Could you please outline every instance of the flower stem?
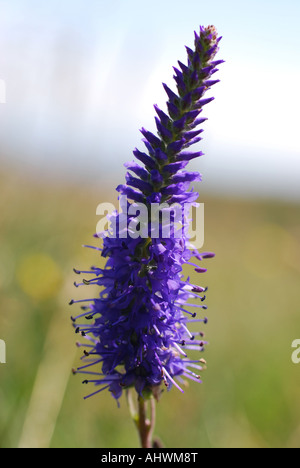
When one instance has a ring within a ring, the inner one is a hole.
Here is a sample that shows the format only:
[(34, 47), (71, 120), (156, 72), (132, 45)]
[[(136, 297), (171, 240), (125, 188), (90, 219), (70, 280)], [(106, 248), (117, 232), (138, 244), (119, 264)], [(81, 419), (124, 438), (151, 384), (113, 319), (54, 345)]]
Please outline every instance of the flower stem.
[(141, 446), (143, 448), (152, 448), (152, 436), (154, 427), (152, 426), (155, 421), (155, 417), (153, 421), (153, 399), (151, 399), (151, 410), (152, 420), (150, 421), (147, 417), (147, 405), (148, 407), (147, 401), (140, 397), (138, 399), (138, 430), (140, 438)]
[[(154, 447), (155, 441), (153, 441), (153, 434), (155, 425), (156, 417), (156, 407), (155, 400), (152, 396), (149, 398), (138, 397), (138, 407), (136, 410), (133, 400), (132, 396), (131, 389), (128, 389), (126, 393), (127, 395), (127, 400), (131, 416), (137, 428), (142, 448), (150, 448)], [(147, 419), (148, 402), (150, 402), (150, 420), (148, 417)]]
[(153, 434), (155, 426), (156, 418), (156, 404), (154, 399), (153, 396), (150, 400), (151, 418), (149, 433), (149, 438), (151, 442), (151, 447), (153, 447)]

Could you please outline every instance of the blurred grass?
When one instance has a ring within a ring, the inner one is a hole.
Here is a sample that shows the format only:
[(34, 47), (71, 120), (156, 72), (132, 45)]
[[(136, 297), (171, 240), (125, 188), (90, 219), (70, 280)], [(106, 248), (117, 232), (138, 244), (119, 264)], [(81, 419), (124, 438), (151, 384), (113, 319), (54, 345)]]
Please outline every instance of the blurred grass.
[[(156, 432), (168, 447), (300, 447), (300, 367), (291, 362), (291, 342), (300, 335), (299, 292), (300, 266), (300, 208), (299, 204), (204, 197), (200, 199), (205, 203), (205, 249), (217, 252), (215, 259), (207, 261), (209, 271), (198, 279), (209, 285), (206, 336), (210, 344), (204, 354), (209, 366), (203, 374), (203, 386), (192, 382), (183, 396), (174, 389), (159, 401)], [(119, 410), (110, 395), (105, 393), (84, 401), (86, 387), (82, 386), (80, 376), (71, 376), (71, 367), (77, 365), (81, 352), (75, 348), (76, 338), (70, 324), (71, 310), (67, 304), (72, 297), (83, 297), (85, 291), (74, 289), (73, 267), (86, 267), (98, 262), (96, 253), (80, 246), (93, 242), (92, 236), (97, 222), (96, 207), (102, 201), (116, 201), (116, 193), (102, 186), (98, 189), (31, 180), (21, 174), (4, 172), (0, 176), (1, 193), (0, 246), (0, 338), (5, 340), (7, 348), (7, 364), (0, 366), (0, 447), (36, 446), (65, 447), (138, 447), (138, 439), (124, 399)]]

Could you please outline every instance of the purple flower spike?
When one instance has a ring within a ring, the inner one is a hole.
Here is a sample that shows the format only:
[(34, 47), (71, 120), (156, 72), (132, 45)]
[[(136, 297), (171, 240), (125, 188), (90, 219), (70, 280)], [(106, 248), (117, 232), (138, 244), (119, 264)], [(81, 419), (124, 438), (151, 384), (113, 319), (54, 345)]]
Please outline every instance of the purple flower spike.
[[(184, 171), (189, 161), (202, 155), (201, 151), (185, 151), (193, 144), (201, 140), (199, 136), (203, 129), (194, 129), (207, 119), (198, 117), (202, 110), (213, 98), (204, 98), (205, 91), (219, 81), (210, 79), (222, 60), (213, 61), (218, 49), (219, 40), (214, 26), (208, 26), (195, 33), (195, 49), (187, 48), (187, 65), (178, 61), (180, 69), (174, 68), (177, 93), (163, 83), (168, 98), (167, 105), (168, 115), (155, 104), (157, 136), (142, 127), (146, 152), (135, 149), (133, 153), (138, 162), (126, 163), (126, 168), (134, 174), (126, 173), (126, 183), (118, 186), (117, 190), (127, 201), (121, 205), (121, 213), (115, 212), (109, 217), (115, 233), (110, 229), (103, 234), (103, 248), (93, 247), (107, 260), (104, 269), (93, 267), (89, 271), (73, 270), (82, 277), (82, 282), (76, 285), (100, 285), (99, 295), (93, 299), (72, 300), (69, 304), (83, 303), (82, 312), (76, 317), (71, 317), (76, 333), (86, 338), (86, 344), (80, 344), (84, 349), (81, 365), (73, 373), (84, 374), (84, 383), (96, 385), (86, 398), (108, 389), (117, 401), (125, 389), (133, 387), (140, 396), (146, 392), (157, 396), (161, 385), (170, 388), (174, 386), (182, 392), (187, 379), (201, 381), (198, 374), (202, 369), (203, 359), (188, 358), (188, 351), (193, 350), (203, 351), (206, 341), (196, 339), (204, 334), (199, 330), (194, 336), (187, 327), (194, 322), (207, 323), (207, 318), (200, 313), (208, 307), (203, 304), (206, 288), (192, 283), (183, 276), (183, 265), (192, 265), (197, 273), (205, 273), (206, 269), (190, 259), (201, 262), (215, 255), (210, 252), (199, 253), (191, 244), (184, 228), (178, 237), (174, 222), (164, 226), (158, 215), (158, 230), (149, 224), (140, 222), (140, 235), (132, 235), (138, 222), (132, 213), (142, 202), (150, 213), (154, 204), (162, 203), (161, 215), (171, 214), (174, 202), (183, 208), (185, 203), (194, 203), (199, 194), (189, 189), (191, 181), (201, 181), (200, 173)], [(181, 221), (185, 228), (188, 221), (185, 216)]]

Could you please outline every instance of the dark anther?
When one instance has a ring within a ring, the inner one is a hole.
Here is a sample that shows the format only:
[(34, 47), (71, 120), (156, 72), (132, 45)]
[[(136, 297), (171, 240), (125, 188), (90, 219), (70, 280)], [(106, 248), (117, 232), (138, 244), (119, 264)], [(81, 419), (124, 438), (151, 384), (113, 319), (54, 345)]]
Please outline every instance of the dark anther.
[(69, 302), (69, 306), (70, 305), (74, 304), (74, 300), (73, 299)]
[(88, 380), (85, 380), (81, 383), (84, 384), (88, 384)]
[(72, 368), (72, 373), (74, 376), (77, 372), (75, 368)]
[(79, 275), (80, 273), (80, 271), (74, 268), (73, 269), (74, 273)]
[(75, 331), (76, 334), (78, 334), (80, 330), (80, 327), (77, 327)]
[(198, 315), (195, 313), (193, 313), (192, 316), (194, 318)]
[(202, 298), (201, 296), (201, 300), (202, 302), (205, 301), (206, 297), (206, 296), (205, 294)]
[(195, 338), (195, 336), (193, 336), (192, 335), (191, 340), (194, 340)]
[(204, 345), (203, 341), (202, 343), (201, 341), (199, 344), (200, 347), (203, 347)]
[(90, 355), (86, 350), (82, 351), (84, 352), (84, 355), (88, 357)]
[(202, 307), (205, 311), (208, 307), (207, 305), (203, 305)]
[(86, 335), (84, 331), (81, 331), (81, 336), (83, 337), (87, 336)]
[(73, 317), (72, 315), (71, 317), (70, 317), (72, 322), (75, 322), (76, 321)]
[(204, 319), (204, 324), (207, 324), (208, 320), (208, 318), (206, 316)]
[(186, 344), (185, 340), (182, 340), (181, 345), (183, 346), (187, 345)]
[(197, 293), (202, 292), (205, 290), (203, 288), (199, 287), (194, 287), (192, 290), (192, 292), (196, 292)]
[(93, 315), (92, 315), (85, 316), (86, 319), (89, 320), (93, 319)]

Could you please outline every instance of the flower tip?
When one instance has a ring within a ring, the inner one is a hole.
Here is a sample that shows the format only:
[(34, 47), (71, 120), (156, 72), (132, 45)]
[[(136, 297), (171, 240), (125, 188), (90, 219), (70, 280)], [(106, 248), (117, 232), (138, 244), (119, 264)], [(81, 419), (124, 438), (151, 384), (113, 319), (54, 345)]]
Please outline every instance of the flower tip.
[(185, 47), (185, 48), (189, 58), (192, 58), (194, 56), (194, 52), (193, 51), (190, 47), (186, 46)]

